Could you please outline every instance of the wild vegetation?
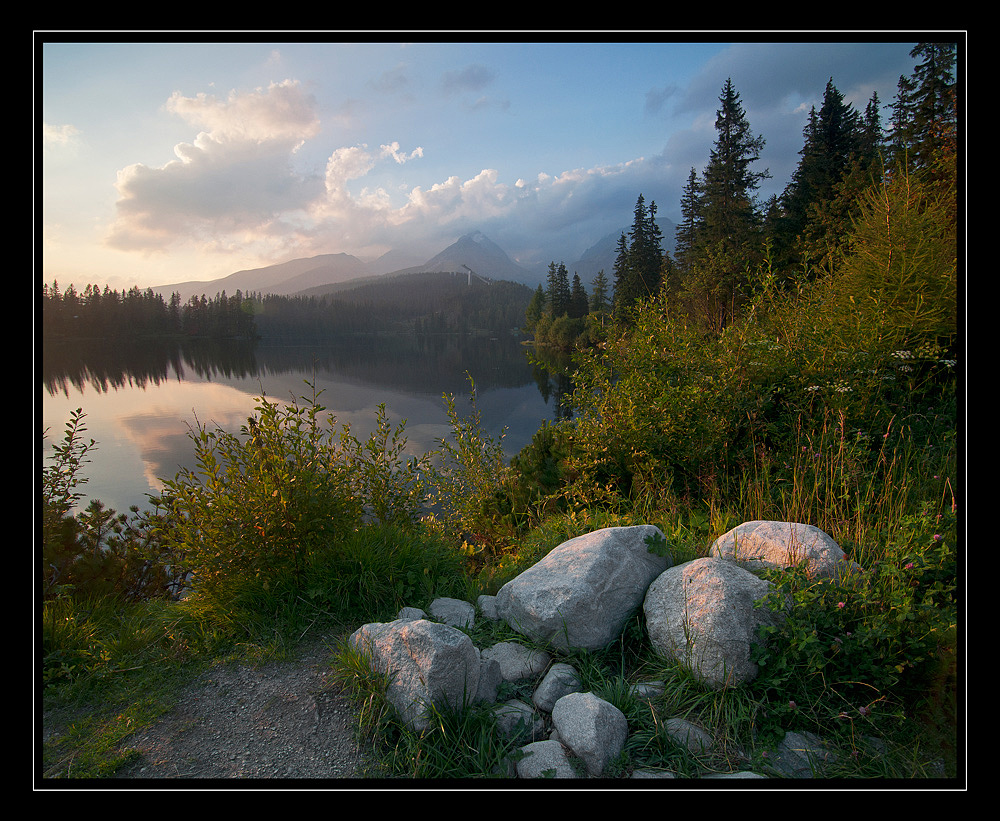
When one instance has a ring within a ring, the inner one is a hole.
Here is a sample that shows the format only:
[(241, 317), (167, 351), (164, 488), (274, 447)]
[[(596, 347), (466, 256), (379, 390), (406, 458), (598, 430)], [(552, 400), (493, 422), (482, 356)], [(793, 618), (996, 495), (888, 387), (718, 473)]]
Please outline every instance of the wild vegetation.
[[(552, 339), (556, 323), (576, 324), (559, 345), (573, 349), (572, 418), (544, 426), (514, 461), (446, 396), (453, 435), (421, 460), (403, 458), (405, 431), (380, 420), (366, 442), (335, 426), (315, 393), (282, 408), (262, 398), (253, 417), (238, 434), (199, 426), (190, 431), (199, 466), (170, 479), (150, 510), (120, 516), (96, 503), (74, 515), (89, 452), (83, 413), (74, 415), (42, 476), (41, 674), (46, 708), (83, 709), (88, 720), (44, 747), (43, 775), (62, 778), (71, 755), (78, 773), (104, 777), (121, 765), (115, 742), (156, 710), (134, 694), (208, 659), (236, 653), (281, 654), (309, 629), (344, 630), (441, 596), (490, 593), (566, 538), (611, 524), (650, 523), (662, 528), (676, 563), (705, 554), (714, 538), (743, 520), (774, 519), (811, 523), (830, 533), (864, 569), (867, 585), (852, 589), (812, 582), (793, 569), (768, 575), (796, 604), (785, 627), (768, 635), (756, 682), (709, 693), (668, 661), (648, 655), (639, 618), (605, 651), (575, 657), (587, 687), (621, 707), (630, 721), (630, 738), (617, 770), (659, 766), (684, 774), (757, 762), (768, 742), (790, 728), (817, 731), (843, 749), (837, 776), (892, 778), (961, 775), (959, 617), (965, 607), (960, 584), (959, 361), (954, 44), (928, 43), (916, 48), (917, 71), (901, 81), (887, 138), (878, 122), (878, 100), (858, 115), (829, 83), (822, 108), (809, 119), (799, 170), (783, 196), (761, 206), (755, 199), (760, 138), (753, 136), (732, 82), (721, 92), (717, 142), (702, 178), (691, 172), (675, 260), (660, 252), (650, 207), (640, 195), (631, 236), (622, 238), (612, 294), (605, 280), (586, 299), (556, 263), (525, 314), (537, 338)], [(494, 775), (507, 749), (494, 737), (486, 710), (442, 714), (436, 726), (419, 736), (397, 726), (381, 698), (379, 680), (343, 648), (334, 659), (339, 679), (358, 693), (365, 730), (378, 736), (389, 774), (417, 778)], [(671, 743), (659, 719), (673, 714), (696, 718), (725, 742), (714, 758), (696, 761)], [(667, 681), (663, 704), (653, 711), (629, 697), (623, 683), (639, 676)], [(862, 736), (882, 738), (885, 754), (867, 757)], [(476, 627), (502, 636), (502, 624)]]

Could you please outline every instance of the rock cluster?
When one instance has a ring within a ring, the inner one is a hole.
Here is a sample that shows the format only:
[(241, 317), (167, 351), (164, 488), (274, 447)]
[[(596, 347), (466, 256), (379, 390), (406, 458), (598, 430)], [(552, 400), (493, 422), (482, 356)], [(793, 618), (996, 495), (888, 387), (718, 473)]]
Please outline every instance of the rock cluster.
[[(403, 723), (417, 731), (429, 726), (435, 710), (496, 702), (502, 682), (533, 682), (532, 701), (508, 700), (493, 707), (499, 730), (520, 745), (510, 774), (520, 777), (602, 777), (621, 753), (629, 733), (626, 718), (617, 707), (583, 688), (575, 669), (557, 657), (566, 651), (599, 650), (618, 638), (631, 615), (642, 611), (653, 651), (685, 667), (707, 688), (721, 688), (751, 680), (758, 674), (750, 655), (762, 624), (777, 624), (784, 614), (753, 605), (766, 595), (771, 585), (747, 569), (763, 563), (782, 566), (804, 562), (808, 573), (826, 579), (849, 568), (842, 551), (825, 533), (796, 523), (750, 522), (719, 538), (706, 557), (674, 566), (661, 531), (651, 525), (606, 528), (566, 541), (491, 596), (481, 596), (475, 605), (456, 599), (436, 598), (427, 611), (405, 607), (394, 622), (365, 624), (352, 635), (351, 643), (368, 658), (373, 668), (387, 676), (387, 697)], [(820, 740), (795, 737), (772, 756), (777, 772), (791, 777), (813, 774), (812, 767), (825, 757)], [(510, 641), (478, 649), (466, 631), (474, 625), (477, 612), (486, 619), (501, 620), (528, 642)], [(710, 751), (715, 741), (706, 730), (678, 717), (665, 724), (675, 742), (696, 754)], [(634, 695), (653, 699), (662, 689), (662, 682), (632, 684)], [(636, 772), (633, 777), (671, 777), (669, 773)], [(763, 777), (742, 771), (728, 777)]]

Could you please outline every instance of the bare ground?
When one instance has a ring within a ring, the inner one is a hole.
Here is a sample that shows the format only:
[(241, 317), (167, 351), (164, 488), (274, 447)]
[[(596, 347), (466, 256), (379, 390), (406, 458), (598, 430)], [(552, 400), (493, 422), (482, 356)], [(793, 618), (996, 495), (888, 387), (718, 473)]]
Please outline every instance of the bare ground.
[(143, 755), (116, 776), (128, 780), (153, 779), (312, 779), (324, 786), (363, 787), (355, 781), (373, 774), (373, 757), (355, 737), (356, 714), (351, 704), (330, 681), (330, 650), (319, 642), (304, 647), (293, 660), (269, 663), (260, 667), (239, 663), (227, 663), (208, 670), (184, 690), (175, 708), (152, 726), (131, 736), (124, 746)]

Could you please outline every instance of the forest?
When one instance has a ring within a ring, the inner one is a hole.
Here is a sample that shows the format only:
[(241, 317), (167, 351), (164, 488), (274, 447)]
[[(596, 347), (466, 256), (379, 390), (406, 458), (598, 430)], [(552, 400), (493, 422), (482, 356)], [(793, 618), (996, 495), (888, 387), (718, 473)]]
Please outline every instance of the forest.
[(447, 273), (420, 273), (385, 277), (381, 281), (343, 287), (323, 295), (281, 295), (254, 293), (227, 295), (224, 291), (211, 298), (201, 295), (182, 302), (175, 292), (168, 301), (151, 289), (134, 288), (121, 293), (89, 284), (81, 294), (71, 284), (61, 291), (58, 282), (43, 284), (41, 297), (42, 337), (47, 341), (90, 339), (96, 340), (188, 338), (319, 341), (353, 334), (386, 332), (457, 333), (480, 332), (495, 334), (515, 332), (521, 325), (532, 291), (525, 285), (508, 281), (468, 282), (464, 276)]
[[(527, 311), (525, 328), (539, 343), (567, 350), (599, 342), (610, 315), (623, 322), (642, 300), (664, 300), (671, 317), (679, 317), (708, 337), (717, 337), (755, 310), (764, 294), (809, 294), (836, 304), (841, 333), (868, 313), (895, 336), (894, 344), (932, 349), (952, 359), (957, 341), (957, 278), (939, 270), (862, 270), (862, 257), (877, 251), (873, 223), (894, 209), (913, 218), (941, 217), (932, 227), (947, 251), (955, 249), (958, 214), (956, 209), (957, 111), (953, 44), (921, 44), (912, 56), (922, 61), (912, 77), (902, 77), (885, 125), (882, 102), (874, 94), (862, 112), (847, 103), (831, 77), (825, 88), (821, 107), (811, 109), (796, 171), (782, 194), (761, 203), (756, 192), (769, 171), (756, 167), (766, 140), (754, 132), (735, 85), (729, 79), (720, 93), (716, 124), (717, 140), (700, 175), (692, 168), (683, 194), (674, 255), (665, 254), (656, 220), (657, 205), (638, 194), (631, 229), (621, 235), (613, 271), (600, 271), (588, 288), (561, 263), (551, 262), (546, 287), (538, 286)], [(882, 237), (880, 242), (925, 240), (916, 224), (905, 223), (914, 237)], [(955, 260), (944, 257), (931, 262), (947, 266)]]
[[(790, 731), (822, 734), (836, 752), (835, 777), (859, 779), (959, 778), (964, 772), (964, 341), (959, 316), (961, 269), (959, 190), (961, 159), (957, 43), (919, 43), (911, 53), (916, 65), (887, 107), (873, 96), (863, 112), (846, 103), (832, 77), (807, 123), (797, 169), (782, 195), (761, 203), (756, 194), (767, 171), (757, 167), (764, 138), (754, 134), (737, 89), (730, 79), (720, 92), (715, 139), (702, 172), (691, 170), (673, 256), (663, 253), (654, 204), (638, 193), (631, 230), (621, 236), (613, 270), (588, 284), (551, 264), (546, 286), (513, 290), (502, 314), (487, 314), (488, 300), (465, 303), (436, 292), (418, 311), (421, 324), (479, 305), (477, 323), (525, 327), (543, 350), (547, 345), (569, 351), (567, 403), (573, 412), (542, 428), (512, 460), (498, 438), (483, 432), (476, 409), (476, 390), (461, 414), (452, 395), (444, 397), (452, 434), (419, 458), (406, 454), (405, 426), (389, 424), (381, 407), (376, 431), (365, 442), (324, 426), (321, 396), (286, 407), (263, 398), (240, 432), (204, 426), (190, 430), (199, 468), (167, 479), (153, 509), (128, 517), (95, 502), (74, 514), (89, 451), (82, 411), (71, 418), (42, 478), (42, 673), (47, 708), (78, 713), (85, 704), (92, 722), (45, 744), (46, 777), (109, 777), (131, 759), (123, 746), (138, 725), (153, 720), (136, 707), (165, 673), (236, 656), (258, 659), (285, 653), (318, 624), (333, 633), (372, 621), (391, 621), (403, 606), (425, 606), (438, 595), (475, 601), (490, 594), (568, 539), (611, 525), (653, 524), (664, 534), (674, 565), (705, 556), (714, 540), (743, 521), (808, 522), (829, 534), (861, 569), (856, 577), (818, 582), (798, 567), (763, 571), (788, 619), (756, 650), (756, 680), (718, 692), (702, 691), (679, 665), (645, 651), (639, 618), (606, 650), (577, 658), (589, 687), (628, 715), (629, 745), (615, 765), (617, 775), (648, 769), (683, 776), (767, 769), (766, 744)], [(512, 749), (496, 741), (494, 714), (445, 712), (427, 733), (412, 734), (391, 719), (383, 683), (355, 657), (340, 649), (331, 661), (338, 682), (358, 699), (361, 731), (371, 739), (390, 778), (498, 777)], [(692, 757), (663, 730), (665, 716), (682, 715), (711, 731), (713, 751)], [(624, 684), (645, 679), (665, 682), (656, 707), (628, 698)], [(168, 328), (185, 327), (182, 307), (146, 305)], [(48, 289), (63, 323), (85, 315)], [(107, 301), (138, 311), (145, 301), (141, 292)], [(325, 304), (279, 299), (292, 312)], [(178, 569), (193, 589), (187, 598), (177, 596)], [(359, 290), (356, 299), (376, 307), (376, 296)]]

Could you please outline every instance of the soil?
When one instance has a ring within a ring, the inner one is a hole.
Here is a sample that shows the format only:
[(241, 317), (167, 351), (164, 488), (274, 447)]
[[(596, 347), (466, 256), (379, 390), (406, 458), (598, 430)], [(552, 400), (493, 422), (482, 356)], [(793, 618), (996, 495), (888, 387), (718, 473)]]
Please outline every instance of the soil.
[(293, 660), (269, 663), (260, 667), (232, 662), (212, 668), (190, 684), (181, 695), (175, 708), (152, 726), (138, 732), (126, 742), (126, 748), (139, 751), (143, 757), (116, 774), (119, 779), (312, 779), (332, 788), (340, 781), (370, 777), (374, 771), (373, 756), (356, 737), (357, 719), (354, 707), (330, 680), (330, 650), (319, 642), (302, 647)]

